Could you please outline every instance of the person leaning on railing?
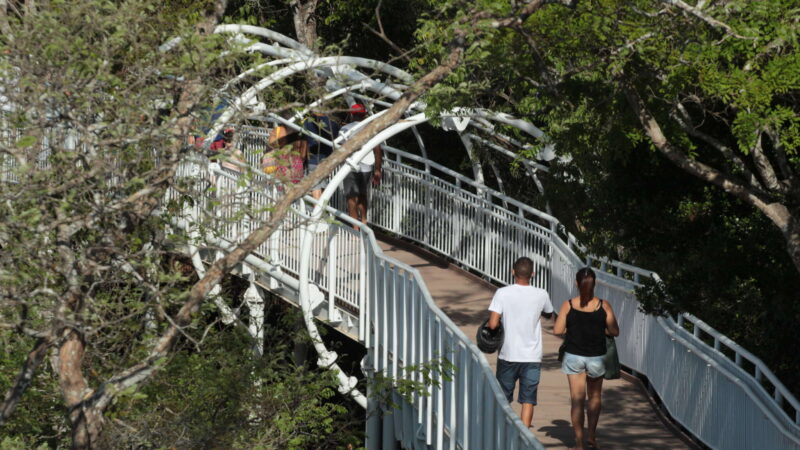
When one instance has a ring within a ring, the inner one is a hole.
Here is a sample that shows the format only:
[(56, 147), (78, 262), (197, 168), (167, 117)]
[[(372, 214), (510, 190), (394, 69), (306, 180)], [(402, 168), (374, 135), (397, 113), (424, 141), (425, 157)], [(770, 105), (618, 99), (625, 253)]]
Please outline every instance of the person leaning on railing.
[(587, 441), (589, 448), (597, 448), (596, 431), (600, 413), (602, 384), (606, 370), (604, 359), (606, 352), (606, 335), (619, 336), (619, 327), (611, 305), (607, 302), (595, 297), (594, 292), (596, 276), (593, 270), (587, 267), (579, 270), (576, 275), (576, 282), (580, 295), (564, 302), (561, 307), (554, 326), (554, 334), (561, 335), (566, 334), (563, 349), (562, 371), (567, 375), (570, 390), (571, 406), (571, 419), (576, 441), (576, 449), (584, 449), (583, 429), (584, 419), (584, 406), (588, 394), (588, 432)]
[(261, 159), (261, 163), (262, 171), (267, 174), (276, 176), (281, 181), (288, 181), (292, 183), (298, 183), (302, 178), (304, 174), (305, 147), (303, 144), (303, 139), (296, 130), (291, 130), (287, 127), (282, 125), (278, 125), (271, 131), (268, 141), (268, 147)]

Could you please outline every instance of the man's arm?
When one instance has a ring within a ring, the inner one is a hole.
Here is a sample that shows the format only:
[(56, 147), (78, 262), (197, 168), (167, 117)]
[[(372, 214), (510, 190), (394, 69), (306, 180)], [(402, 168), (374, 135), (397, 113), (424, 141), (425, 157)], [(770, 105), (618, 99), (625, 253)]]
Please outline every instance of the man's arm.
[(372, 180), (372, 184), (377, 187), (380, 184), (382, 175), (382, 159), (383, 155), (381, 146), (376, 146), (373, 150), (374, 157), (375, 161), (374, 166)]
[(487, 327), (492, 330), (496, 330), (499, 327), (501, 319), (501, 314), (493, 311), (490, 311), (489, 321), (488, 322)]
[(541, 316), (547, 319), (549, 319), (553, 317), (554, 313), (554, 309), (552, 305), (552, 303), (548, 295), (546, 298), (542, 311)]

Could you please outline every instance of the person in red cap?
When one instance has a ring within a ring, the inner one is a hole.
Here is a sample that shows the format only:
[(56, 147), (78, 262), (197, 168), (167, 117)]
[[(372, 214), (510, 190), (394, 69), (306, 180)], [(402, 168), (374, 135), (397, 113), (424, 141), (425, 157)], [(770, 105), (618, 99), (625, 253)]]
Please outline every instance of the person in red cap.
[[(367, 154), (353, 171), (348, 174), (343, 183), (344, 192), (347, 202), (347, 211), (349, 215), (363, 223), (367, 223), (368, 191), (370, 185), (376, 186), (381, 182), (382, 168), (382, 151), (380, 146), (376, 146), (371, 153)], [(366, 116), (367, 111), (364, 105), (356, 103), (351, 106), (349, 112), (349, 123), (341, 128), (340, 133), (346, 141), (353, 133), (356, 127)]]

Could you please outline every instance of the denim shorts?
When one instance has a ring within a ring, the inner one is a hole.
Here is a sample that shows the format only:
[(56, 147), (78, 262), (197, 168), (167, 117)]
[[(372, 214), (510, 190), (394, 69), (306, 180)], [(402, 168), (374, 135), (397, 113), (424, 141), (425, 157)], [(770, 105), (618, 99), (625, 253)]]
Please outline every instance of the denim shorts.
[(520, 388), (517, 399), (519, 403), (537, 404), (537, 393), (541, 370), (541, 363), (535, 362), (509, 362), (498, 358), (496, 377), (509, 403), (512, 401), (514, 388), (517, 380), (520, 382)]
[(564, 355), (562, 366), (562, 372), (568, 375), (574, 375), (586, 372), (589, 377), (594, 378), (602, 377), (605, 373), (605, 368), (603, 360), (603, 356), (583, 356), (566, 353)]

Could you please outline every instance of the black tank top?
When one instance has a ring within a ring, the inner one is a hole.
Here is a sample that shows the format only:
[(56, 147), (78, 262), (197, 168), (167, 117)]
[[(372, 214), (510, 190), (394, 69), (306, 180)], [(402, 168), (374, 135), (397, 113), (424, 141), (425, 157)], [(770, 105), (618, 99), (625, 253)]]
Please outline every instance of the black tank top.
[(566, 338), (565, 352), (582, 356), (603, 356), (606, 352), (605, 340), (606, 318), (606, 313), (602, 305), (603, 300), (601, 298), (599, 306), (595, 311), (589, 312), (580, 311), (573, 308), (570, 300), (570, 310), (567, 315), (566, 322), (567, 331)]

